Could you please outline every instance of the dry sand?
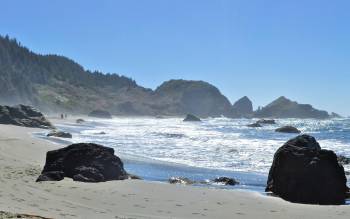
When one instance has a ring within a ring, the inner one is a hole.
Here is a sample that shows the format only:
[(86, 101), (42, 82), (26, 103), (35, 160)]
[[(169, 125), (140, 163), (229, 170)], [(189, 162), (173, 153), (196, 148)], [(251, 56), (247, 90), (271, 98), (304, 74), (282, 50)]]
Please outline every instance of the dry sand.
[(116, 181), (94, 184), (74, 182), (68, 179), (58, 182), (50, 182), (34, 183), (44, 164), (46, 152), (61, 146), (42, 140), (33, 138), (31, 133), (43, 130), (4, 125), (0, 125), (0, 218), (16, 217), (15, 213), (21, 214), (25, 218), (34, 218), (27, 215), (35, 215), (50, 218), (162, 218), (301, 218), (350, 218), (350, 206), (317, 206), (293, 204), (274, 197), (267, 197), (257, 193), (245, 191), (232, 191), (184, 186), (134, 180)]

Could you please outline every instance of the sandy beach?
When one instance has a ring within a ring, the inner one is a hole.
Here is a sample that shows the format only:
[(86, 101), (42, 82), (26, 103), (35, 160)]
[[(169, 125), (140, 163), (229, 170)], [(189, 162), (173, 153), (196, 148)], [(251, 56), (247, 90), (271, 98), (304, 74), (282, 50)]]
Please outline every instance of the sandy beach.
[(6, 212), (41, 216), (47, 218), (318, 218), (348, 218), (350, 213), (350, 206), (318, 206), (293, 204), (274, 197), (268, 197), (255, 192), (212, 189), (135, 180), (116, 181), (94, 184), (75, 182), (69, 179), (58, 182), (46, 182), (36, 183), (35, 181), (44, 165), (46, 152), (61, 147), (60, 146), (44, 140), (33, 138), (31, 133), (41, 131), (40, 129), (26, 128), (8, 125), (0, 125), (0, 212), (0, 218), (10, 218)]

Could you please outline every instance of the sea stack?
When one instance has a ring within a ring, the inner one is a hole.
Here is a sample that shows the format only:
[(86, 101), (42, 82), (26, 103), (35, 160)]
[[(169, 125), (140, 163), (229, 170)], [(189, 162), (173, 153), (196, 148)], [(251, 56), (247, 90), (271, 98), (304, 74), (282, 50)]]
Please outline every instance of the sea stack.
[(232, 109), (233, 113), (233, 117), (239, 118), (244, 117), (251, 117), (253, 113), (253, 105), (251, 100), (246, 96), (244, 96), (233, 104)]
[(201, 121), (201, 119), (191, 114), (187, 114), (186, 118), (182, 121), (187, 122), (193, 121), (191, 122), (197, 122)]

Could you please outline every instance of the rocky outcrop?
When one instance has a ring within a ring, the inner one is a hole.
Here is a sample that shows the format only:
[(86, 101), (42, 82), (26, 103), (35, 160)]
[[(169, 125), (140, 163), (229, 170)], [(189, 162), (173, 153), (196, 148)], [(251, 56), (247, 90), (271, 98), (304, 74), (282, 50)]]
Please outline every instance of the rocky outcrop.
[(112, 116), (108, 111), (100, 110), (95, 110), (91, 112), (87, 115), (90, 117), (101, 118), (111, 119), (112, 117)]
[(261, 124), (256, 122), (257, 123), (248, 124), (247, 127), (256, 128), (262, 127), (262, 125)]
[(308, 135), (301, 135), (290, 140), (277, 150), (274, 156), (274, 160), (269, 173), (266, 190), (268, 192), (272, 192), (277, 195), (286, 200), (297, 203), (331, 205), (344, 204), (348, 189), (346, 185), (347, 180), (342, 166), (338, 164), (337, 157), (333, 151), (327, 150), (323, 150), (315, 139)]
[(72, 138), (72, 134), (71, 134), (67, 132), (54, 130), (47, 134), (47, 137), (52, 137), (67, 138)]
[(0, 106), (0, 124), (8, 124), (27, 127), (40, 128), (53, 128), (52, 124), (46, 119), (42, 113), (30, 106), (22, 105), (12, 106)]
[(221, 184), (233, 186), (238, 184), (240, 183), (233, 178), (225, 177), (220, 177), (213, 180), (216, 183), (221, 183)]
[(176, 80), (172, 80), (165, 82), (155, 90), (153, 101), (155, 102), (154, 108), (158, 109), (159, 113), (156, 114), (175, 115), (193, 114), (201, 117), (218, 117), (222, 115), (229, 117), (232, 117), (232, 106), (228, 99), (214, 86), (206, 82), (200, 81)]
[(247, 118), (246, 117), (250, 118), (253, 114), (253, 105), (251, 100), (246, 96), (244, 96), (233, 104), (232, 109), (233, 113), (233, 117), (241, 118), (243, 117)]
[(89, 182), (101, 182), (113, 180), (121, 180), (129, 178), (129, 176), (124, 169), (123, 164), (119, 157), (115, 156), (114, 149), (91, 143), (80, 143), (78, 144), (73, 144), (64, 148), (47, 152), (46, 162), (43, 170), (37, 181), (59, 180), (63, 179), (62, 176), (71, 178), (76, 181)]
[(187, 115), (183, 121), (185, 122), (189, 122), (192, 121), (197, 122), (201, 121), (201, 119), (191, 114), (187, 114)]
[(254, 113), (254, 116), (260, 118), (307, 118), (324, 119), (329, 118), (329, 116), (328, 112), (315, 109), (311, 105), (307, 104), (300, 104), (296, 102), (290, 100), (282, 96), (265, 107), (259, 110)]
[(276, 132), (285, 133), (294, 133), (298, 134), (302, 132), (296, 128), (292, 126), (285, 126), (280, 128), (279, 128), (275, 130)]

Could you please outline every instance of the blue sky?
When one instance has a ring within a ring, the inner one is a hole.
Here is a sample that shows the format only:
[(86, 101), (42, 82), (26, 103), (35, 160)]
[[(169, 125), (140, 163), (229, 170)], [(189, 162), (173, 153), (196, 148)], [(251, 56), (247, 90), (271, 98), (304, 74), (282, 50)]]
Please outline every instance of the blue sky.
[(1, 0), (0, 34), (15, 37), (24, 45), (36, 52), (44, 54), (53, 53), (70, 57), (88, 69), (121, 74), (135, 79), (140, 85), (151, 88), (155, 88), (166, 80), (178, 78), (208, 81), (216, 86), (233, 102), (246, 94), (253, 100), (255, 108), (268, 103), (279, 96), (284, 95), (299, 102), (312, 104), (318, 108), (350, 115), (350, 103), (349, 99), (350, 89), (350, 1), (324, 0), (292, 0), (288, 1), (270, 0), (140, 0), (119, 1), (115, 0), (49, 0)]

